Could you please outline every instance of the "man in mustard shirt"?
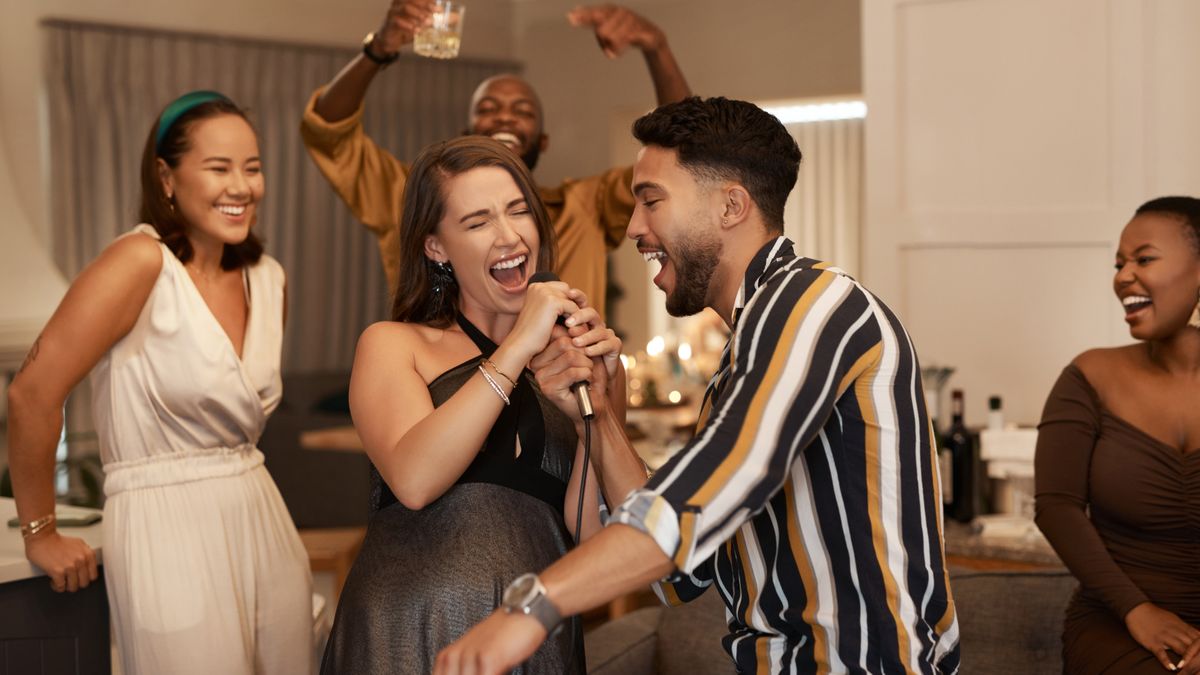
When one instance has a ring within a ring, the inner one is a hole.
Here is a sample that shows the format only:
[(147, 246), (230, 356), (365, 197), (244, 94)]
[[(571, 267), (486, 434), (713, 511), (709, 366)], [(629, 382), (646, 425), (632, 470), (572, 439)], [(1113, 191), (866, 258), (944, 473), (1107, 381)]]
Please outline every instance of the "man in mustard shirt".
[[(361, 123), (364, 96), (376, 74), (398, 56), (430, 11), (432, 0), (393, 0), (381, 27), (364, 41), (363, 53), (355, 57), (333, 80), (313, 94), (304, 114), (301, 130), (306, 147), (316, 164), (357, 218), (376, 234), (390, 288), (395, 288), (399, 268), (398, 227), (402, 210), (402, 197), (409, 166), (378, 146), (365, 134)], [(568, 180), (555, 187), (540, 186), (541, 196), (554, 226), (558, 248), (558, 275), (568, 284), (584, 291), (592, 305), (605, 314), (606, 252), (620, 244), (633, 209), (633, 196), (629, 189), (632, 167), (621, 167), (581, 180)], [(489, 136), (511, 147), (532, 170), (548, 143), (541, 104), (533, 87), (516, 75), (497, 75), (482, 82), (473, 95), (468, 116), (469, 133)], [(613, 59), (630, 46), (641, 49), (655, 87), (658, 105), (689, 97), (690, 90), (660, 28), (626, 8), (606, 5), (576, 8), (567, 16), (572, 25), (591, 28), (605, 54)]]

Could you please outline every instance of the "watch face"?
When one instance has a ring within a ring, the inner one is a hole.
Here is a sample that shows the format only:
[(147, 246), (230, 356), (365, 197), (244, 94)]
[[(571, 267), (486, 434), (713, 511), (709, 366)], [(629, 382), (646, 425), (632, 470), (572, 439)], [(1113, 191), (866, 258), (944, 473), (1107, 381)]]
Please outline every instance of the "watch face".
[(535, 574), (525, 574), (513, 581), (506, 589), (503, 596), (503, 604), (507, 607), (524, 611), (535, 598), (539, 590), (539, 583)]

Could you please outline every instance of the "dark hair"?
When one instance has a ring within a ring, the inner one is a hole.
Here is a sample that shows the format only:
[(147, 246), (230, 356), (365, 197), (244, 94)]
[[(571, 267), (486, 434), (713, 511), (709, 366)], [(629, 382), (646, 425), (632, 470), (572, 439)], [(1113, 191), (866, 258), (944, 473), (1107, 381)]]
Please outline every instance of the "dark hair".
[[(170, 168), (176, 168), (181, 158), (190, 148), (190, 133), (199, 121), (223, 115), (235, 115), (250, 123), (244, 111), (225, 98), (200, 103), (179, 116), (170, 126), (163, 137), (161, 144), (156, 143), (160, 116), (150, 130), (142, 155), (141, 170), (142, 194), (138, 217), (140, 221), (152, 225), (164, 243), (181, 262), (189, 262), (193, 255), (193, 249), (186, 235), (189, 226), (165, 194), (156, 161), (161, 158)], [(220, 263), (223, 270), (230, 270), (256, 263), (264, 252), (262, 244), (252, 229), (245, 240), (237, 244), (225, 244)]]
[(437, 327), (449, 325), (457, 311), (457, 285), (435, 291), (434, 266), (424, 253), (426, 236), (435, 232), (445, 213), (446, 185), (449, 179), (479, 167), (498, 167), (508, 172), (523, 195), (533, 216), (540, 241), (537, 271), (553, 270), (556, 254), (554, 237), (549, 218), (527, 167), (507, 146), (490, 138), (479, 136), (465, 136), (432, 145), (423, 150), (413, 164), (406, 181), (399, 235), (399, 275), (392, 311), (392, 320), (427, 324)]
[(1200, 199), (1184, 196), (1167, 196), (1150, 200), (1136, 209), (1135, 215), (1141, 215), (1147, 213), (1157, 213), (1175, 216), (1184, 222), (1187, 236), (1195, 251), (1200, 255)]
[(699, 180), (733, 180), (744, 186), (763, 213), (767, 226), (777, 232), (782, 232), (784, 207), (788, 196), (795, 184), (802, 155), (795, 141), (777, 118), (750, 103), (718, 97), (705, 99), (691, 97), (660, 107), (637, 120), (633, 126), (633, 135), (644, 145), (653, 145), (677, 151), (679, 164)]

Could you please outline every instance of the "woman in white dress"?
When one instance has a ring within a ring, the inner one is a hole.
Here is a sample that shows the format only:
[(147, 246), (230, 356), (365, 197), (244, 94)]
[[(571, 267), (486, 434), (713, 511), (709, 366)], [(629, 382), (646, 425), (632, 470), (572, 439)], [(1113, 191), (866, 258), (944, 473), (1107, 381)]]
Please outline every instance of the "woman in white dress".
[(167, 106), (149, 134), (142, 160), (141, 224), (106, 248), (75, 280), (9, 387), (9, 448), (15, 495), (28, 558), (49, 575), (55, 591), (75, 591), (97, 578), (96, 555), (82, 540), (57, 533), (54, 525), (53, 460), (67, 394), (91, 370), (94, 414), (106, 476), (103, 562), (115, 638), (125, 673), (306, 673), (311, 671), (311, 579), (302, 542), (255, 445), (281, 394), (280, 361), (284, 305), (284, 272), (251, 232), (264, 187), (256, 135), (239, 107), (216, 92), (191, 92)]

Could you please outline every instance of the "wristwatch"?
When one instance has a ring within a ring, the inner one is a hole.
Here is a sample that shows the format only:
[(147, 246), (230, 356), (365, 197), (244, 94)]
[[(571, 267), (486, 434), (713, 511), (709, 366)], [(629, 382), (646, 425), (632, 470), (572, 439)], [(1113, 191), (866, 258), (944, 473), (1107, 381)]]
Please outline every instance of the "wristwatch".
[(396, 61), (399, 57), (399, 52), (385, 55), (381, 57), (376, 55), (371, 49), (375, 43), (376, 33), (371, 31), (364, 38), (362, 42), (362, 50), (364, 54), (369, 59), (379, 66), (386, 66)]
[(508, 585), (503, 594), (502, 606), (507, 614), (518, 613), (528, 615), (538, 620), (549, 635), (561, 623), (562, 617), (557, 608), (551, 603), (546, 594), (546, 589), (535, 574), (527, 573), (518, 577)]

